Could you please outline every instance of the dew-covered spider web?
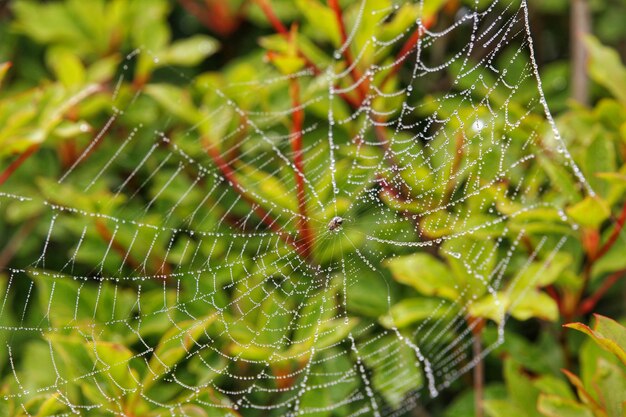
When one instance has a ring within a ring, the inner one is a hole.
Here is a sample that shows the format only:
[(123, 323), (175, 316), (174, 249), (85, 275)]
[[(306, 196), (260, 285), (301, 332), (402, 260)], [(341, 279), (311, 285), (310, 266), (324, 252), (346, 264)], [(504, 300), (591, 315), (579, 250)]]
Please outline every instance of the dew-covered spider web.
[[(32, 184), (5, 184), (0, 190), (3, 211), (19, 221), (34, 215), (45, 227), (36, 258), (12, 262), (2, 271), (5, 281), (0, 310), (13, 383), (3, 396), (24, 409), (35, 396), (55, 395), (58, 415), (401, 416), (454, 386), (503, 341), (505, 327), (513, 311), (532, 311), (542, 276), (562, 260), (557, 252), (568, 244), (574, 226), (564, 213), (555, 180), (583, 193), (591, 192), (566, 150), (548, 110), (534, 57), (526, 2), (499, 0), (460, 9), (448, 22), (426, 22), (418, 16), (408, 28), (394, 34), (393, 25), (411, 3), (357, 0), (346, 22), (345, 40), (328, 61), (302, 65), (291, 75), (283, 75), (269, 61), (229, 84), (214, 76), (191, 78), (174, 68), (165, 69), (178, 80), (177, 89), (157, 82), (129, 84), (142, 61), (159, 59), (150, 49), (136, 50), (125, 58), (107, 108), (110, 118), (102, 120), (70, 166), (53, 178), (32, 178)], [(22, 341), (37, 337), (36, 362), (26, 364), (30, 377), (12, 364), (23, 355)], [(496, 336), (476, 350), (475, 336), (485, 325)], [(159, 114), (159, 130), (146, 121), (153, 114)], [(371, 35), (378, 26), (388, 27), (387, 36)]]

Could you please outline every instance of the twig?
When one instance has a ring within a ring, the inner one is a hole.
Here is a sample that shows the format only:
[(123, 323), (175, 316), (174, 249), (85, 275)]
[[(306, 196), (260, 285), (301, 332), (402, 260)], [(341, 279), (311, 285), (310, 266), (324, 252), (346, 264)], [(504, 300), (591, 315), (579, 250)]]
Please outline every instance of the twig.
[(430, 29), (436, 22), (436, 18), (433, 17), (424, 21), (423, 26), (419, 26), (406, 41), (397, 55), (393, 64), (393, 66), (389, 73), (385, 77), (381, 83), (379, 88), (383, 90), (385, 85), (399, 72), (401, 65), (415, 48), (417, 45), (423, 34), (424, 29)]
[(618, 281), (626, 276), (626, 269), (615, 272), (604, 280), (602, 284), (598, 290), (593, 294), (582, 302), (578, 310), (578, 314), (581, 315), (587, 314), (591, 312), (602, 298)]
[(236, 29), (239, 24), (240, 20), (239, 16), (229, 13), (228, 3), (221, 0), (216, 1), (210, 0), (204, 0), (205, 7), (200, 6), (195, 0), (178, 0), (181, 5), (191, 14), (195, 16), (204, 26), (222, 36), (230, 35)]
[(570, 311), (566, 311), (564, 315), (570, 322), (577, 312), (577, 306), (579, 306), (589, 285), (591, 278), (591, 273), (594, 261), (595, 260), (589, 259), (586, 263), (582, 272), (583, 282), (580, 289), (576, 295), (573, 303), (569, 304), (571, 306)]
[(278, 234), (282, 240), (293, 247), (302, 256), (306, 259), (306, 252), (278, 223), (269, 213), (248, 194), (237, 178), (233, 169), (225, 160), (214, 145), (209, 144), (207, 147), (207, 152), (226, 180), (229, 181), (233, 188), (241, 197), (245, 201), (250, 205), (253, 211), (270, 230)]
[(32, 155), (39, 149), (40, 144), (33, 144), (28, 148), (0, 174), (0, 185), (3, 185), (22, 164)]
[(612, 247), (616, 242), (626, 222), (626, 201), (623, 206), (619, 217), (616, 222), (615, 227), (613, 231), (604, 245), (600, 249), (593, 260), (597, 260), (604, 256)]
[(586, 300), (582, 301), (591, 280), (591, 276), (593, 265), (609, 251), (617, 241), (626, 221), (626, 202), (623, 207), (614, 229), (608, 239), (598, 252), (589, 257), (584, 267), (583, 274), (583, 283), (576, 297), (575, 302), (571, 304), (573, 311), (566, 312), (565, 316), (571, 319), (574, 315), (591, 311), (604, 294), (618, 281), (624, 271), (619, 271), (612, 275), (607, 279), (596, 293)]
[[(274, 12), (269, 1), (270, 0), (255, 0), (261, 9), (276, 31), (287, 39), (291, 34), (278, 18)], [(306, 68), (310, 69), (315, 76), (322, 74), (322, 70), (309, 58), (304, 53), (301, 49), (298, 48), (296, 43), (296, 54), (305, 61)], [(355, 109), (358, 109), (362, 103), (358, 100), (344, 92), (339, 95), (348, 105)]]
[(295, 169), (295, 179), (297, 190), (298, 209), (300, 214), (299, 227), (300, 238), (303, 243), (303, 253), (309, 258), (313, 243), (313, 235), (308, 220), (306, 202), (306, 193), (304, 177), (304, 165), (302, 155), (302, 131), (304, 119), (304, 112), (301, 106), (300, 101), (299, 85), (297, 79), (291, 79), (290, 84), (290, 91), (292, 102), (293, 111), (292, 118), (293, 119), (291, 137), (291, 145), (294, 156), (293, 157)]
[(289, 36), (289, 32), (287, 28), (283, 24), (274, 12), (272, 7), (268, 0), (256, 0), (256, 2), (263, 12), (271, 24), (277, 32), (284, 36)]
[[(265, 15), (268, 20), (272, 25), (277, 32), (285, 38), (289, 39), (291, 35), (290, 32), (278, 18), (268, 0), (255, 0)], [(296, 42), (296, 49), (297, 55), (305, 61), (306, 67), (312, 70), (315, 75), (320, 75), (322, 72), (318, 66), (310, 59), (298, 48)]]
[(19, 248), (24, 241), (31, 233), (34, 229), (39, 219), (39, 216), (34, 216), (21, 226), (11, 238), (4, 248), (0, 253), (0, 271), (6, 267), (17, 252)]
[(560, 295), (554, 286), (555, 285), (551, 285), (545, 288), (545, 289), (548, 295), (557, 303), (558, 309), (561, 314), (563, 314), (563, 302)]
[(572, 94), (574, 99), (583, 105), (587, 105), (589, 101), (589, 81), (587, 65), (588, 54), (585, 45), (583, 41), (585, 36), (591, 33), (591, 21), (592, 17), (588, 0), (572, 0), (571, 9), (570, 25), (571, 37), (572, 71)]
[(368, 88), (369, 90), (368, 82), (361, 82), (362, 75), (358, 70), (351, 53), (349, 45), (347, 44), (348, 40), (346, 27), (343, 17), (343, 11), (342, 11), (338, 0), (328, 0), (328, 5), (333, 11), (339, 27), (344, 59), (345, 59), (347, 67), (350, 68), (350, 73), (359, 94), (360, 101), (363, 102), (367, 96)]
[[(117, 240), (114, 237), (106, 225), (102, 220), (98, 219), (95, 223), (97, 233), (105, 242), (110, 243), (111, 247), (117, 254), (121, 256), (128, 265), (134, 269), (138, 269), (141, 268), (141, 263), (132, 256), (127, 248)], [(155, 264), (161, 266), (153, 272), (163, 274), (166, 282), (169, 280), (169, 276), (171, 272), (170, 266), (163, 260), (156, 260)]]

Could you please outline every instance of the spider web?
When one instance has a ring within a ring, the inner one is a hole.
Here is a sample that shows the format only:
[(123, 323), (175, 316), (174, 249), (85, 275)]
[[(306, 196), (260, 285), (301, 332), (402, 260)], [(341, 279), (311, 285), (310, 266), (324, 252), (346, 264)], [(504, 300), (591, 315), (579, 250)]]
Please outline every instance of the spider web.
[[(532, 229), (533, 210), (554, 209), (564, 229), (572, 228), (558, 204), (540, 202), (541, 190), (550, 188), (541, 160), (546, 152), (580, 189), (591, 190), (567, 152), (547, 108), (534, 58), (526, 3), (495, 1), (485, 7), (465, 8), (447, 28), (429, 29), (421, 20), (393, 39), (358, 39), (362, 25), (383, 24), (399, 12), (402, 2), (378, 11), (362, 1), (345, 42), (317, 75), (311, 68), (283, 77), (267, 66), (245, 82), (225, 86), (206, 79), (191, 80), (177, 73), (181, 83), (202, 92), (202, 110), (188, 106), (196, 97), (171, 96), (163, 86), (124, 88), (138, 60), (152, 53), (141, 49), (127, 56), (111, 106), (111, 115), (75, 162), (57, 180), (39, 183), (39, 194), (0, 191), (1, 204), (14, 210), (37, 211), (47, 223), (46, 239), (33, 263), (6, 268), (7, 281), (0, 314), (18, 313), (2, 328), (11, 335), (7, 346), (14, 382), (7, 398), (25, 406), (33, 395), (54, 394), (67, 408), (58, 414), (125, 415), (125, 406), (133, 397), (168, 415), (192, 415), (197, 408), (223, 415), (402, 415), (450, 386), (503, 341), (508, 312), (549, 266), (568, 238)], [(388, 312), (394, 302), (413, 289), (393, 283), (388, 261), (419, 252), (441, 258), (467, 278), (456, 287), (456, 299), (437, 301), (425, 318), (412, 326), (399, 325)], [(497, 340), (472, 356), (475, 326), (469, 311), (477, 288), (497, 298), (513, 287), (514, 299), (500, 305)], [(38, 386), (13, 366), (23, 339), (41, 337), (40, 362), (27, 372), (48, 374)], [(157, 132), (146, 127), (135, 110), (154, 98), (172, 114)], [(402, 61), (380, 63), (371, 58), (404, 44), (417, 29), (422, 36)], [(409, 83), (379, 91), (373, 82), (399, 66)], [(452, 87), (444, 94), (423, 96), (424, 85), (445, 72)], [(466, 45), (439, 58), (435, 50), (452, 37), (466, 37)], [(368, 68), (355, 79), (339, 62), (352, 47), (355, 65)], [(291, 133), (282, 126), (298, 112), (307, 110), (302, 128)], [(300, 83), (302, 102), (294, 109), (287, 92), (294, 81)], [(542, 265), (520, 289), (514, 285), (535, 261)], [(343, 99), (365, 89), (365, 100), (351, 108)], [(112, 138), (120, 121), (136, 126), (116, 141)], [(111, 359), (109, 350), (120, 342), (133, 347)], [(83, 368), (69, 370), (67, 357), (76, 355)], [(299, 186), (307, 203), (304, 215), (295, 196)], [(529, 252), (521, 246), (528, 237), (539, 243)], [(303, 137), (301, 152), (288, 145), (297, 136)], [(267, 97), (274, 105), (269, 109), (258, 104), (257, 97)], [(510, 206), (499, 205), (493, 190), (500, 191)], [(302, 224), (309, 226), (311, 239), (301, 236)], [(172, 129), (181, 119), (189, 125), (185, 130)], [(70, 249), (61, 244), (69, 235), (74, 244)]]

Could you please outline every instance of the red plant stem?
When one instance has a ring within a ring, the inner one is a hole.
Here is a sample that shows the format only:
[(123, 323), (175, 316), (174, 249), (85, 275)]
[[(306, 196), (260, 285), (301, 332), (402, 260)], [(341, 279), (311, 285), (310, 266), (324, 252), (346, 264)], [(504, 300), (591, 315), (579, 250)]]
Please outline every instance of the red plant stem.
[(276, 15), (271, 5), (268, 0), (256, 0), (256, 2), (264, 13), (266, 17), (273, 27), (277, 32), (284, 36), (289, 36), (289, 31), (287, 29)]
[(238, 15), (231, 12), (227, 3), (222, 0), (204, 0), (204, 7), (199, 5), (196, 0), (178, 0), (181, 5), (191, 14), (195, 16), (204, 26), (222, 36), (227, 36), (233, 33), (240, 23), (240, 19)]
[(179, 2), (186, 10), (197, 18), (203, 25), (208, 26), (211, 24), (207, 15), (204, 9), (197, 4), (195, 0), (179, 0)]
[(350, 73), (352, 78), (355, 83), (358, 83), (357, 90), (359, 93), (359, 98), (362, 103), (367, 96), (369, 87), (367, 82), (360, 82), (362, 75), (354, 64), (354, 60), (350, 51), (349, 45), (347, 45), (347, 40), (348, 40), (346, 27), (341, 8), (338, 0), (328, 0), (328, 5), (333, 11), (339, 27), (343, 51), (343, 55), (346, 61), (346, 65), (351, 68)]
[[(269, 0), (256, 0), (256, 2), (259, 6), (265, 15), (268, 20), (272, 25), (277, 32), (284, 37), (289, 41), (291, 34), (289, 31), (278, 18), (274, 12)], [(311, 69), (316, 76), (321, 74), (322, 72), (319, 67), (300, 50), (297, 50), (297, 55), (305, 61), (307, 68)], [(267, 54), (271, 56), (271, 52)]]
[(224, 159), (215, 146), (209, 145), (207, 151), (209, 155), (222, 174), (231, 184), (234, 189), (241, 197), (245, 201), (251, 206), (254, 212), (268, 228), (279, 235), (284, 242), (294, 247), (299, 254), (306, 258), (306, 254), (302, 247), (285, 231), (282, 228), (272, 216), (251, 197), (248, 194), (237, 178), (234, 171), (231, 167)]
[(548, 294), (557, 304), (559, 312), (563, 313), (563, 307), (561, 298), (555, 287), (553, 285), (549, 285), (551, 286), (546, 287), (546, 291)]
[[(114, 235), (110, 231), (106, 225), (102, 220), (98, 219), (96, 222), (96, 230), (101, 238), (106, 242), (110, 243), (111, 247), (118, 255), (122, 257), (128, 265), (134, 269), (138, 269), (142, 267), (141, 263), (133, 257), (130, 254), (127, 248), (118, 241), (114, 239)], [(157, 268), (153, 268), (156, 274), (163, 274), (166, 282), (170, 279), (168, 277), (171, 273), (171, 268), (164, 260), (158, 259), (154, 261), (154, 265), (161, 265)]]
[[(269, 0), (255, 0), (276, 31), (284, 37), (289, 38), (290, 33), (274, 13)], [(296, 51), (300, 58), (304, 59), (307, 68), (311, 69), (316, 76), (322, 74), (322, 72), (318, 66), (312, 61), (300, 50)], [(360, 101), (350, 96), (347, 93), (343, 92), (339, 95), (345, 102), (353, 108), (358, 109), (361, 105)], [(267, 54), (271, 57), (272, 53)]]
[(617, 241), (626, 221), (626, 204), (625, 202), (621, 213), (612, 232), (607, 241), (597, 252), (593, 252), (589, 255), (583, 270), (583, 283), (575, 299), (576, 302), (572, 303), (570, 308), (564, 312), (565, 317), (570, 319), (577, 315), (587, 313), (591, 311), (602, 297), (621, 277), (626, 271), (618, 271), (607, 278), (596, 292), (588, 298), (583, 301), (584, 296), (590, 283), (593, 265), (609, 251)]
[(593, 310), (597, 304), (601, 299), (618, 281), (626, 276), (626, 270), (622, 270), (614, 273), (605, 279), (600, 288), (592, 295), (583, 301), (580, 305), (579, 309), (578, 314), (582, 315), (587, 314)]
[(293, 119), (291, 137), (291, 146), (294, 154), (293, 158), (295, 167), (295, 179), (297, 190), (298, 209), (300, 214), (299, 227), (300, 238), (303, 244), (303, 252), (309, 258), (314, 240), (312, 230), (309, 224), (307, 214), (306, 193), (304, 177), (304, 167), (302, 151), (302, 131), (304, 120), (304, 112), (300, 103), (300, 95), (298, 81), (295, 79), (291, 79), (290, 86), (290, 92), (292, 100), (293, 113), (291, 118)]
[(37, 225), (39, 220), (39, 216), (34, 216), (27, 220), (16, 232), (6, 244), (0, 253), (0, 270), (4, 270), (23, 243), (33, 231)]
[(29, 147), (0, 174), (0, 186), (4, 184), (21, 165), (32, 155), (39, 149), (40, 144), (34, 144)]
[(626, 201), (622, 208), (619, 218), (618, 218), (614, 229), (606, 243), (602, 246), (593, 260), (597, 260), (604, 256), (612, 247), (616, 242), (626, 222)]
[(428, 19), (423, 22), (423, 26), (418, 27), (404, 44), (396, 57), (392, 68), (382, 81), (379, 88), (382, 90), (389, 81), (399, 72), (401, 65), (407, 58), (416, 46), (421, 38), (424, 29), (429, 29), (435, 24), (436, 20), (433, 16), (432, 18)]
[(580, 289), (574, 298), (575, 302), (571, 303), (569, 308), (564, 313), (565, 318), (570, 322), (577, 313), (577, 308), (581, 303), (584, 296), (591, 280), (591, 274), (594, 261), (593, 259), (590, 259), (584, 266), (582, 273), (583, 282)]

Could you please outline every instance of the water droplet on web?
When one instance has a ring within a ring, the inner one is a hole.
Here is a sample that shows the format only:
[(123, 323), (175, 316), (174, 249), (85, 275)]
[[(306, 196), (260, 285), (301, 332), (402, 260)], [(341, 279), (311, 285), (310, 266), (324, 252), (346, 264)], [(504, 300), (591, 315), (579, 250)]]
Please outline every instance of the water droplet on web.
[(472, 127), (472, 128), (475, 132), (479, 132), (482, 131), (485, 127), (485, 123), (481, 119), (477, 119), (473, 122)]

